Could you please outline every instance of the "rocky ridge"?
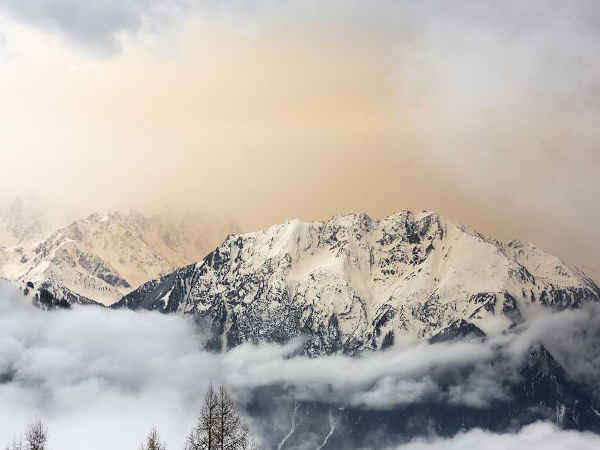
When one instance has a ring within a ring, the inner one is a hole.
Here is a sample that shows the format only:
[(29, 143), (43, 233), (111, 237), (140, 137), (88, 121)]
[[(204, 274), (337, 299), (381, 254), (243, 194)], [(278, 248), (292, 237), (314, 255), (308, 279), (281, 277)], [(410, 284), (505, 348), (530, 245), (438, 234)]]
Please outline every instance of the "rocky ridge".
[(504, 242), (489, 238), (468, 227), (456, 224), (430, 212), (402, 211), (385, 219), (375, 220), (364, 214), (337, 216), (325, 222), (305, 223), (295, 219), (259, 232), (230, 236), (203, 260), (146, 283), (122, 298), (113, 308), (143, 309), (190, 314), (208, 323), (212, 330), (211, 347), (226, 350), (244, 342), (284, 342), (303, 335), (306, 339), (305, 350), (310, 356), (338, 352), (355, 354), (366, 349), (384, 349), (395, 342), (428, 338), (458, 321), (467, 321), (487, 334), (507, 329), (544, 309), (559, 310), (599, 301), (600, 290), (589, 277), (530, 244), (516, 240)]

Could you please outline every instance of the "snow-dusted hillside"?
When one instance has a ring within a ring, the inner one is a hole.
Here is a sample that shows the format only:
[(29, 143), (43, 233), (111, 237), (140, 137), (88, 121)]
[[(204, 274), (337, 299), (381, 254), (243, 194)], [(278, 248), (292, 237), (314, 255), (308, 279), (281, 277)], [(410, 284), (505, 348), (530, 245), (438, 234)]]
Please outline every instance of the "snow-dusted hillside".
[(600, 290), (588, 277), (532, 245), (518, 241), (502, 242), (485, 237), (471, 229), (443, 219), (431, 212), (414, 213), (403, 211), (382, 220), (374, 220), (363, 214), (338, 216), (326, 222), (307, 223), (292, 220), (259, 232), (231, 236), (203, 260), (143, 285), (123, 298), (113, 307), (191, 313), (207, 318), (213, 327), (215, 348), (229, 348), (245, 341), (285, 341), (299, 335), (308, 335), (306, 350), (313, 355), (341, 350), (351, 353), (363, 350), (384, 348), (396, 341), (428, 337), (461, 320), (474, 324), (486, 333), (494, 333), (526, 319), (542, 308), (562, 309), (600, 300)]
[(31, 241), (0, 249), (0, 277), (18, 283), (28, 295), (37, 295), (41, 292), (58, 300), (64, 299), (68, 302), (92, 300), (107, 304), (113, 303), (144, 281), (169, 272), (175, 268), (203, 257), (215, 243), (232, 230), (226, 222), (205, 223), (182, 220), (174, 221), (162, 216), (147, 217), (135, 212), (127, 213), (114, 212), (109, 214), (93, 214), (55, 231), (40, 242)]

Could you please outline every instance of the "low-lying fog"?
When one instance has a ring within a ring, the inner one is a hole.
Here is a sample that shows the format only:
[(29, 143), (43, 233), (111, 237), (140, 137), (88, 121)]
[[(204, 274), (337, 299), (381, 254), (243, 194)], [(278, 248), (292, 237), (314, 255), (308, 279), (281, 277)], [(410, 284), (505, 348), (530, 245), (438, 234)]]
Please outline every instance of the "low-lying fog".
[[(93, 307), (81, 307), (68, 311), (43, 312), (32, 307), (11, 287), (2, 284), (0, 288), (0, 446), (19, 436), (32, 419), (41, 419), (48, 424), (50, 449), (60, 450), (136, 448), (152, 426), (156, 425), (168, 449), (182, 449), (186, 435), (193, 425), (208, 383), (225, 383), (241, 407), (256, 389), (274, 385), (286, 386), (287, 395), (299, 400), (316, 400), (333, 405), (343, 404), (371, 409), (386, 409), (395, 404), (407, 404), (425, 397), (437, 396), (448, 402), (478, 407), (506, 396), (502, 382), (534, 342), (542, 342), (577, 380), (590, 384), (600, 372), (599, 324), (597, 307), (542, 318), (517, 335), (497, 335), (484, 342), (476, 341), (405, 346), (354, 358), (335, 356), (313, 359), (291, 355), (300, 343), (286, 345), (243, 345), (227, 353), (217, 354), (203, 351), (203, 332), (187, 317), (154, 313), (104, 310)], [(416, 449), (524, 448), (538, 445), (552, 449), (600, 449), (600, 436), (584, 433), (561, 431), (546, 423), (536, 423), (512, 434), (494, 434), (474, 429), (448, 440), (436, 439), (414, 441), (401, 448)], [(258, 441), (273, 441), (273, 435), (266, 440), (260, 420), (267, 420), (282, 439), (289, 429), (289, 411), (285, 409), (260, 418), (247, 418)], [(476, 367), (468, 376), (442, 392), (438, 384), (444, 370), (466, 366)], [(500, 346), (507, 362), (500, 367), (489, 364)]]

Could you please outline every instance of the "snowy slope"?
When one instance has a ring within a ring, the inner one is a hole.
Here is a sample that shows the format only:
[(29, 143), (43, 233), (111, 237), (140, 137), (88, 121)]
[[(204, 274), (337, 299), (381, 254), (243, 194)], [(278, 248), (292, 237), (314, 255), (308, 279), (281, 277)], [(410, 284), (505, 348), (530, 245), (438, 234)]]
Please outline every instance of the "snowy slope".
[(203, 257), (214, 243), (232, 230), (206, 227), (201, 223), (193, 224), (182, 221), (171, 221), (161, 216), (146, 217), (136, 212), (125, 213), (115, 212), (108, 214), (93, 214), (56, 231), (40, 242), (4, 248), (0, 250), (0, 276), (18, 284), (29, 294), (39, 293), (40, 289), (57, 298), (72, 301), (91, 299), (106, 304), (112, 303), (143, 282), (169, 272), (175, 268)]
[(231, 236), (202, 261), (147, 283), (123, 298), (113, 307), (143, 308), (169, 312), (193, 313), (210, 321), (214, 334), (212, 345), (218, 348), (229, 348), (245, 341), (285, 341), (298, 335), (307, 335), (306, 351), (315, 354), (342, 351), (353, 353), (369, 348), (384, 348), (394, 342), (429, 337), (459, 320), (466, 320), (487, 333), (499, 332), (545, 308), (561, 309), (599, 300), (600, 290), (589, 278), (530, 244), (514, 241), (505, 243), (488, 238), (471, 229), (443, 219), (433, 213), (403, 211), (382, 220), (374, 220), (363, 214), (337, 216), (326, 222), (305, 223), (295, 219), (259, 232)]

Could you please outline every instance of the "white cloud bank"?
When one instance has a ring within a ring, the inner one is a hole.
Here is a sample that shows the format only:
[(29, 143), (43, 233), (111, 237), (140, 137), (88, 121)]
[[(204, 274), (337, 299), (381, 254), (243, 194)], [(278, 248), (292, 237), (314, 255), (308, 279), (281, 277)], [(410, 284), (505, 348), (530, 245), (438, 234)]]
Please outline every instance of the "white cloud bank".
[(600, 436), (594, 434), (560, 430), (548, 423), (536, 423), (525, 427), (517, 433), (496, 434), (477, 429), (456, 436), (450, 439), (428, 440), (419, 440), (397, 448), (395, 450), (505, 450), (530, 449), (559, 450), (592, 450), (600, 447)]
[[(507, 396), (501, 383), (527, 345), (551, 334), (570, 353), (566, 338), (569, 334), (555, 317), (549, 317), (554, 327), (550, 332), (542, 320), (516, 338), (501, 335), (485, 343), (477, 341), (401, 347), (356, 358), (337, 356), (315, 359), (301, 357), (287, 358), (297, 345), (243, 345), (225, 354), (214, 354), (202, 350), (204, 337), (191, 321), (181, 316), (106, 310), (90, 307), (64, 311), (42, 312), (24, 303), (12, 288), (0, 285), (0, 445), (4, 445), (21, 432), (32, 418), (42, 418), (49, 426), (51, 448), (64, 450), (135, 448), (151, 426), (157, 425), (169, 448), (182, 448), (184, 437), (193, 424), (208, 383), (226, 383), (239, 401), (244, 402), (256, 388), (274, 385), (287, 386), (289, 395), (302, 399), (380, 409), (434, 397), (447, 401), (477, 407)], [(547, 425), (537, 425), (507, 438), (474, 430), (445, 443), (460, 448), (483, 436), (490, 440), (490, 448), (521, 448), (517, 447), (492, 447), (542, 436), (545, 429), (552, 442), (592, 442), (590, 435), (549, 430)], [(591, 337), (585, 351), (579, 347), (585, 358), (570, 354), (567, 360), (584, 380), (596, 371)], [(597, 335), (600, 324), (589, 311), (569, 312), (564, 323), (584, 328), (592, 335)], [(457, 374), (464, 367), (474, 367), (466, 379), (457, 376), (449, 390), (441, 390), (438, 383), (449, 373)], [(506, 366), (489, 366), (499, 344), (509, 349)], [(414, 442), (408, 448), (435, 448), (436, 442)]]

